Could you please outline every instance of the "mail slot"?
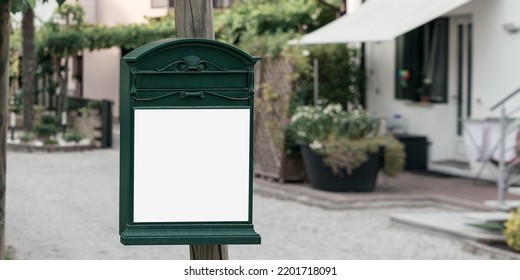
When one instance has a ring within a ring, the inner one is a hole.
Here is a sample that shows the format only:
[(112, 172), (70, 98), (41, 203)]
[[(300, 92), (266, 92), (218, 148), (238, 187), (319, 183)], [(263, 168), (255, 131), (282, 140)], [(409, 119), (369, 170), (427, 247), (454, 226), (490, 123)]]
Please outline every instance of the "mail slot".
[(121, 242), (126, 245), (181, 245), (204, 244), (259, 244), (261, 240), (252, 223), (253, 179), (252, 154), (254, 106), (254, 64), (259, 60), (232, 46), (211, 40), (199, 39), (179, 39), (154, 42), (140, 47), (121, 58), (120, 93), (120, 225), (119, 230)]

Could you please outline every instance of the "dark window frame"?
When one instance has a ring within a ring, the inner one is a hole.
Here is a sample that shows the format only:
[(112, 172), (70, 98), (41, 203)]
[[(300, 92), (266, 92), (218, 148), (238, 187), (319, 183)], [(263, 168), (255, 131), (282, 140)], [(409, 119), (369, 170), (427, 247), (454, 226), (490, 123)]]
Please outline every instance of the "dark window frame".
[(449, 22), (448, 18), (439, 18), (432, 21), (396, 38), (395, 98), (403, 100), (420, 101), (425, 101), (433, 103), (448, 103), (448, 64), (449, 32)]

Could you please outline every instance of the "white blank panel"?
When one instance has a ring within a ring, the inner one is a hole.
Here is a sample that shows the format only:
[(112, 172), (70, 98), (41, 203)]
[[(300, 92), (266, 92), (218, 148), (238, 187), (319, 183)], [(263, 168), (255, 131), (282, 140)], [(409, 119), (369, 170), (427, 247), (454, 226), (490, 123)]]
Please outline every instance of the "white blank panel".
[(249, 213), (249, 175), (250, 109), (135, 109), (134, 132), (134, 222), (203, 222), (226, 221), (248, 221)]

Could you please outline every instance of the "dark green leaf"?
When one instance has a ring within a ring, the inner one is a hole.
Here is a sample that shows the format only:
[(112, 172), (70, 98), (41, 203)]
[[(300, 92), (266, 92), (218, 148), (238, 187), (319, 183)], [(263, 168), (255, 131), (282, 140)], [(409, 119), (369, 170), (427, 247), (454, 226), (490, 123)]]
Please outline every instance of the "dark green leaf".
[(36, 0), (25, 0), (26, 5), (32, 9), (34, 9), (34, 8), (36, 5)]
[(21, 11), (23, 10), (23, 6), (24, 2), (23, 0), (11, 0), (11, 11), (12, 13), (16, 13)]
[(487, 223), (478, 223), (470, 224), (472, 223), (467, 224), (467, 225), (479, 228), (487, 231), (494, 232), (502, 232), (503, 230), (503, 223), (489, 222)]

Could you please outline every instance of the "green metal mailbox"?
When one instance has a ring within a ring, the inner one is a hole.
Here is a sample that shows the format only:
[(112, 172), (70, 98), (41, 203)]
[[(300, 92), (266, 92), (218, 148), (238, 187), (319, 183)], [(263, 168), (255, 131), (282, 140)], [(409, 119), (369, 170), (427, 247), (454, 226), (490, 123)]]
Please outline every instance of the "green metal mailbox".
[(252, 155), (254, 104), (254, 64), (259, 60), (234, 47), (216, 41), (201, 39), (179, 39), (154, 42), (140, 47), (121, 58), (120, 93), (120, 231), (121, 242), (126, 245), (232, 244), (260, 244), (261, 237), (254, 230), (252, 222)]

